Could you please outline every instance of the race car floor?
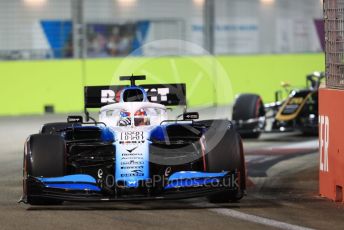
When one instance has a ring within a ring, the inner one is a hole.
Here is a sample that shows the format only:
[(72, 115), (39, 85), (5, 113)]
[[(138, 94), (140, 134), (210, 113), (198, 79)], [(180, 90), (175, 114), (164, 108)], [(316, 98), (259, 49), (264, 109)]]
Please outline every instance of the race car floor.
[(299, 133), (285, 134), (263, 134), (259, 140), (245, 140), (244, 145), (249, 178), (249, 188), (246, 196), (239, 203), (217, 204), (212, 204), (203, 198), (174, 201), (105, 203), (71, 203), (67, 202), (61, 206), (30, 206), (17, 203), (21, 195), (22, 158), (24, 141), (29, 134), (37, 132), (44, 122), (63, 121), (66, 116), (56, 115), (46, 116), (10, 117), (0, 117), (0, 229), (137, 229), (272, 229), (305, 229), (309, 228), (320, 229), (342, 229), (344, 225), (344, 205), (333, 202), (318, 196), (318, 166), (317, 139), (310, 137), (302, 137)]

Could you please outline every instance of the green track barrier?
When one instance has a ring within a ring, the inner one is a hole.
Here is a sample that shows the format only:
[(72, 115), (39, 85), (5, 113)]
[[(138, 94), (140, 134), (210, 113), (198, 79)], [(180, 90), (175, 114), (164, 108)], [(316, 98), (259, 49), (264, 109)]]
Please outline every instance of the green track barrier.
[(82, 86), (82, 73), (81, 62), (76, 60), (65, 60), (61, 61), (32, 61), (0, 62), (0, 115), (42, 114), (44, 111), (44, 105), (54, 105), (56, 112), (81, 111), (83, 99)]
[(266, 102), (273, 100), (275, 90), (280, 89), (280, 82), (285, 81), (294, 86), (301, 87), (305, 85), (305, 75), (313, 71), (324, 70), (324, 54), (295, 54), (293, 55), (266, 55), (244, 56), (219, 56), (214, 58), (205, 56), (185, 57), (169, 57), (147, 58), (138, 57), (124, 58), (76, 60), (48, 61), (28, 61), (0, 62), (0, 115), (43, 114), (45, 105), (53, 105), (56, 112), (62, 113), (82, 111), (83, 105), (83, 85), (96, 85), (123, 84), (118, 81), (118, 75), (147, 74), (147, 83), (187, 83), (187, 98), (189, 106), (207, 106), (217, 104), (227, 104), (232, 102), (236, 94), (246, 92), (252, 92), (260, 94)]
[(274, 101), (274, 92), (281, 89), (281, 82), (283, 81), (288, 83), (293, 87), (298, 88), (302, 88), (306, 86), (306, 75), (315, 71), (325, 71), (325, 58), (323, 54), (295, 54), (293, 55), (264, 55), (250, 56), (228, 57), (219, 57), (218, 60), (225, 68), (232, 82), (235, 95), (236, 94), (246, 92), (256, 93), (262, 96), (264, 102), (270, 102)]

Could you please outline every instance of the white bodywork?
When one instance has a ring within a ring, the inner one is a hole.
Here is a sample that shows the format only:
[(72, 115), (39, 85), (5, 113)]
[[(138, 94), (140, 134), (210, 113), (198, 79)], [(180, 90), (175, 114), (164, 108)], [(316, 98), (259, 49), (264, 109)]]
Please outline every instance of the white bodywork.
[[(149, 176), (149, 139), (151, 130), (158, 126), (162, 121), (167, 120), (167, 114), (165, 106), (160, 104), (148, 102), (119, 102), (121, 103), (112, 104), (102, 107), (100, 111), (99, 121), (105, 123), (115, 135), (115, 140), (113, 144), (116, 148), (116, 166), (115, 168), (116, 182), (124, 181), (127, 187), (137, 187), (140, 180), (146, 180)], [(121, 119), (123, 119), (121, 112), (127, 114), (123, 118), (128, 122), (127, 125), (120, 124)], [(137, 120), (148, 122), (137, 124)], [(138, 117), (137, 114), (141, 114)]]

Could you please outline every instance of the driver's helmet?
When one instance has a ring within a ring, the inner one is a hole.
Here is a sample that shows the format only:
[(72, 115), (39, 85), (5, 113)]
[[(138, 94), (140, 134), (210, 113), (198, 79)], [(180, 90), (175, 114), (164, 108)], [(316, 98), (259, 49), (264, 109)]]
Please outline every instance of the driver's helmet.
[(120, 110), (120, 115), (118, 125), (121, 126), (129, 126), (131, 125), (131, 121), (130, 112), (123, 110), (121, 112)]
[(139, 109), (139, 110), (135, 112), (134, 117), (134, 122), (135, 126), (141, 126), (150, 125), (150, 120), (148, 116), (147, 117), (147, 112), (143, 109)]

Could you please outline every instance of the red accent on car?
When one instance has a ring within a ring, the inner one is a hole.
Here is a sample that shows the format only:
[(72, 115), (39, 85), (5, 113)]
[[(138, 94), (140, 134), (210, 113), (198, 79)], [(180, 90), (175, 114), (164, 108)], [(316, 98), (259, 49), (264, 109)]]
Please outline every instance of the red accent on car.
[(120, 102), (122, 90), (120, 90), (116, 92), (115, 96), (115, 100), (116, 102)]
[(261, 99), (260, 96), (256, 103), (256, 116), (259, 117), (260, 113), (259, 115), (260, 111), (259, 112), (260, 107)]
[(203, 164), (203, 170), (205, 171), (207, 170), (206, 165), (206, 155), (205, 157), (206, 153), (205, 146), (204, 139), (205, 141), (204, 137), (201, 137), (200, 139), (200, 143), (202, 152)]
[(145, 110), (141, 109), (137, 111), (136, 111), (134, 115), (135, 116), (146, 116), (146, 114)]

